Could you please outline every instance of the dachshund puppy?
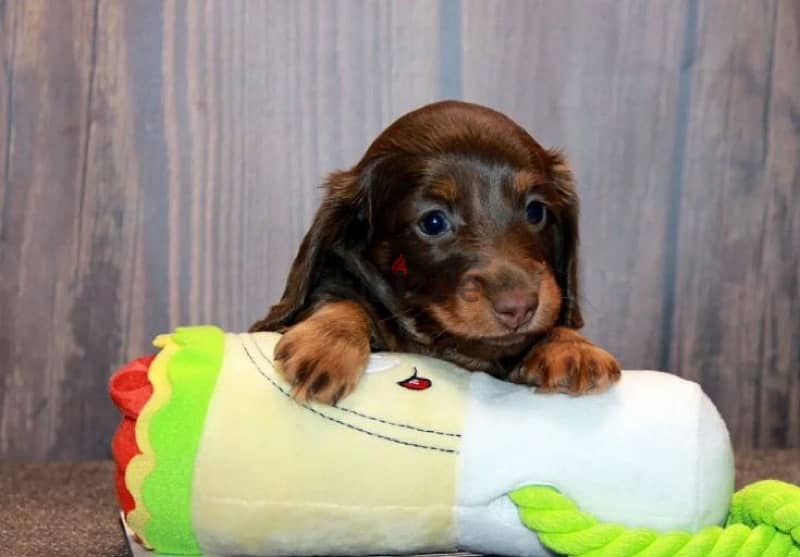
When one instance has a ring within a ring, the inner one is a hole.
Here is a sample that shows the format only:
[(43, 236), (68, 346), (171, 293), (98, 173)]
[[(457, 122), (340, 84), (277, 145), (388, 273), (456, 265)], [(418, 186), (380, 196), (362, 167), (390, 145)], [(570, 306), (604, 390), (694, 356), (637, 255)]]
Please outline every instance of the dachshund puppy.
[(283, 297), (250, 331), (283, 331), (275, 356), (297, 399), (335, 403), (355, 389), (372, 350), (408, 351), (437, 357), (517, 383), (534, 386), (539, 390), (579, 394), (606, 389), (620, 378), (620, 367), (612, 355), (588, 341), (576, 331), (583, 325), (577, 297), (578, 202), (570, 169), (561, 152), (545, 149), (506, 115), (474, 104), (450, 101), (428, 105), (401, 117), (380, 134), (354, 168), (329, 175), (326, 194), (292, 266)]

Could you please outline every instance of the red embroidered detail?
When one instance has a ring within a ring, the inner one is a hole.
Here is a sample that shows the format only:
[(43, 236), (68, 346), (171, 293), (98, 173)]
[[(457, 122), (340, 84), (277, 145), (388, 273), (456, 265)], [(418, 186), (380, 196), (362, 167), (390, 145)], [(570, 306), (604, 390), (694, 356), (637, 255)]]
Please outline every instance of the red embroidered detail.
[(411, 376), (397, 383), (400, 386), (410, 390), (426, 390), (432, 386), (432, 381), (427, 378), (418, 376), (417, 368), (415, 366), (414, 372)]
[(408, 275), (406, 263), (404, 256), (401, 253), (395, 260), (392, 265), (391, 270), (394, 274), (400, 274), (405, 277)]

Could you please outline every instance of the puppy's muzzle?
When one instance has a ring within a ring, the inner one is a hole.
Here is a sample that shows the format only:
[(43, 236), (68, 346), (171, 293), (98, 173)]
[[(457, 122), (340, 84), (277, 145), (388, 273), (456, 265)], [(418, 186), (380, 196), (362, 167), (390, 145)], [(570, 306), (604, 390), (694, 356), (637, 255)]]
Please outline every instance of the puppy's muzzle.
[(518, 290), (513, 290), (500, 293), (491, 299), (492, 306), (496, 317), (501, 324), (512, 330), (516, 330), (526, 325), (530, 322), (534, 315), (538, 306), (538, 296), (532, 293), (528, 293)]

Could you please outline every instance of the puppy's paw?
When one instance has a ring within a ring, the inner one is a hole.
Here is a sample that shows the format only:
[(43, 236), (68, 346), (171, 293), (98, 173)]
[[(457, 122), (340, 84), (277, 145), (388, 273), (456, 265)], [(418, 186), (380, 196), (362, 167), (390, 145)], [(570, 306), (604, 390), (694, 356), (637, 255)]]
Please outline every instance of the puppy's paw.
[(575, 334), (566, 338), (555, 337), (536, 346), (521, 365), (508, 378), (513, 382), (537, 387), (537, 392), (560, 392), (574, 395), (601, 392), (609, 388), (619, 380), (621, 374), (619, 364), (611, 354)]
[(285, 333), (276, 346), (275, 357), (278, 363), (277, 369), (292, 386), (292, 396), (301, 402), (315, 401), (330, 404), (335, 404), (355, 389), (366, 367), (370, 352), (369, 337), (341, 329), (342, 323), (335, 323), (316, 315), (294, 326)]

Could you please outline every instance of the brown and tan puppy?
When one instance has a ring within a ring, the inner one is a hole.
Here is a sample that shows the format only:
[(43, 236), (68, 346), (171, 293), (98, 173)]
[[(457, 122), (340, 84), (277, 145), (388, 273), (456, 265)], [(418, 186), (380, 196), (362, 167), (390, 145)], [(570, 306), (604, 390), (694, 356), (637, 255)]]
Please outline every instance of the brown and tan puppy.
[(577, 298), (578, 203), (571, 172), (561, 152), (543, 149), (528, 133), (503, 114), (478, 105), (449, 101), (429, 105), (401, 117), (382, 133), (353, 168), (330, 174), (324, 199), (293, 263), (282, 299), (251, 330), (284, 332), (275, 354), (298, 399), (334, 403), (355, 389), (372, 350), (408, 351), (443, 358), (472, 370), (483, 370), (495, 376), (544, 390), (578, 394), (605, 389), (620, 377), (616, 358), (575, 332), (583, 325)]

